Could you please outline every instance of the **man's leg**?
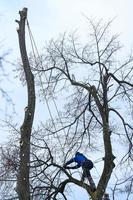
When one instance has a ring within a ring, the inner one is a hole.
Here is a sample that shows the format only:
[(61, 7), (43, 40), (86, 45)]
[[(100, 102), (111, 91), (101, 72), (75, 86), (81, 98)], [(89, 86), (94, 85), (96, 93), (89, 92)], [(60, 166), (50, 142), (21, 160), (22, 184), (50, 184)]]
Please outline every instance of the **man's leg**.
[(86, 171), (84, 167), (82, 166), (83, 173), (82, 174), (81, 181), (84, 182), (86, 175)]
[(88, 175), (88, 180), (91, 187), (95, 192), (96, 188), (96, 187), (94, 182), (91, 176), (90, 171)]
[(92, 189), (93, 190), (94, 190), (95, 192), (96, 188), (95, 184), (92, 178), (90, 173), (90, 169), (94, 168), (93, 167), (93, 164), (89, 161), (88, 160), (84, 162), (82, 166), (83, 171), (83, 175), (81, 176), (84, 176), (85, 179), (85, 177), (88, 178), (89, 183)]
[(84, 182), (85, 177), (83, 172), (81, 179), (82, 182)]
[(96, 188), (96, 187), (92, 177), (90, 171), (93, 167), (93, 163), (91, 161), (87, 160), (86, 163), (86, 167), (85, 165), (86, 169), (86, 172), (89, 183), (91, 187), (95, 192)]

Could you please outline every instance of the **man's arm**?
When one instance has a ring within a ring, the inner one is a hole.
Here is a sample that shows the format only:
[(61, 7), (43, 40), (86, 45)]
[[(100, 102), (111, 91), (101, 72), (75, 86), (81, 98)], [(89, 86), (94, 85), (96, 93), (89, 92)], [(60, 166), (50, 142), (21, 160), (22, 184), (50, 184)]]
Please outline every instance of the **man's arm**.
[(67, 169), (76, 169), (80, 167), (80, 165), (78, 164), (74, 166), (66, 166), (68, 165), (74, 162), (75, 162), (75, 158), (74, 158), (70, 159), (70, 160), (66, 162), (66, 165), (65, 163), (63, 167)]
[(71, 167), (67, 166), (64, 167), (67, 169), (76, 169), (80, 167), (80, 165), (78, 164), (76, 165)]
[(63, 167), (69, 169), (71, 168), (66, 165), (68, 165), (76, 161), (75, 160), (73, 157), (72, 159), (71, 159), (64, 164)]

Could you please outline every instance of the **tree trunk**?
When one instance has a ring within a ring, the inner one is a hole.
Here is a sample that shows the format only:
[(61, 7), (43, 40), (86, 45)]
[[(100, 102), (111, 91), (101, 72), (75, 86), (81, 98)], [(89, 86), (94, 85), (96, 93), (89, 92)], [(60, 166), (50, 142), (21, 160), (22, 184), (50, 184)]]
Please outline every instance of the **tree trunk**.
[(104, 166), (102, 174), (97, 187), (97, 191), (94, 200), (102, 200), (100, 199), (104, 196), (105, 197), (104, 193), (107, 187), (108, 182), (110, 179), (113, 169), (115, 166), (114, 162), (113, 162), (115, 157), (114, 156), (112, 152), (111, 135), (111, 133), (109, 127), (109, 114), (108, 103), (107, 92), (108, 90), (107, 85), (108, 75), (107, 73), (105, 77), (104, 75), (103, 84), (103, 103), (101, 115), (102, 120), (103, 124), (103, 135), (104, 147), (105, 153), (104, 162)]
[(16, 20), (16, 21), (19, 25), (19, 27), (17, 31), (18, 32), (19, 44), (22, 61), (27, 86), (28, 98), (28, 104), (25, 109), (25, 114), (23, 123), (20, 129), (21, 136), (20, 143), (20, 163), (18, 175), (17, 186), (17, 191), (19, 199), (20, 200), (30, 200), (30, 186), (29, 181), (30, 161), (30, 141), (32, 129), (33, 122), (35, 109), (35, 90), (34, 77), (31, 71), (29, 62), (26, 49), (25, 38), (25, 23), (27, 16), (27, 8), (24, 8), (23, 10), (19, 12), (20, 16), (20, 21)]

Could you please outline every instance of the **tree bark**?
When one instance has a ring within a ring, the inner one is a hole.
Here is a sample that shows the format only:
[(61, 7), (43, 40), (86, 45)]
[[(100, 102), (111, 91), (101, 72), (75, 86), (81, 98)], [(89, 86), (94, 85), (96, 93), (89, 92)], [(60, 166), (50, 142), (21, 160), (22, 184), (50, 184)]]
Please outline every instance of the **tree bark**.
[(19, 44), (22, 61), (24, 73), (25, 73), (25, 77), (27, 86), (28, 99), (28, 103), (25, 109), (25, 114), (23, 123), (20, 129), (21, 136), (20, 143), (20, 163), (18, 175), (17, 186), (17, 191), (19, 199), (20, 200), (30, 200), (30, 185), (29, 181), (30, 163), (30, 143), (32, 128), (34, 116), (35, 108), (35, 90), (34, 77), (31, 71), (31, 70), (27, 54), (25, 40), (25, 24), (27, 17), (27, 8), (23, 8), (23, 10), (19, 11), (20, 17), (20, 21), (16, 20), (16, 21), (19, 25), (19, 27), (17, 31), (18, 33)]
[(114, 162), (113, 162), (115, 157), (114, 156), (112, 150), (111, 138), (111, 134), (109, 126), (109, 112), (108, 103), (107, 92), (108, 90), (107, 85), (108, 75), (107, 73), (104, 77), (103, 82), (103, 107), (101, 115), (102, 120), (103, 124), (103, 134), (104, 148), (105, 152), (104, 161), (104, 166), (102, 174), (97, 187), (97, 191), (94, 200), (98, 200), (102, 198), (107, 187), (108, 182), (110, 179), (113, 169), (115, 166)]

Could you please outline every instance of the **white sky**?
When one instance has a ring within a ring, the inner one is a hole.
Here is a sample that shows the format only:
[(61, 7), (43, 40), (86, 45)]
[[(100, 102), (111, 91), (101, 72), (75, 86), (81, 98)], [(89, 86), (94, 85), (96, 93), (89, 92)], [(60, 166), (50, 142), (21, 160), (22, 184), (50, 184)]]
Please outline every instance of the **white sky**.
[(0, 37), (3, 40), (8, 44), (9, 48), (17, 48), (17, 42), (16, 37), (17, 35), (15, 29), (17, 25), (14, 20), (19, 18), (18, 11), (24, 7), (28, 7), (29, 11), (28, 12), (28, 16), (31, 26), (36, 38), (38, 45), (42, 46), (42, 42), (43, 42), (65, 31), (72, 31), (76, 29), (83, 30), (87, 28), (86, 20), (83, 16), (84, 13), (88, 17), (93, 17), (107, 19), (111, 18), (116, 17), (116, 21), (114, 23), (115, 31), (122, 34), (124, 38), (124, 43), (130, 41), (130, 43), (133, 43), (133, 39), (131, 38), (133, 31), (132, 24), (132, 16), (133, 18), (132, 10), (133, 4), (132, 0), (72, 0), (15, 0), (0, 0), (0, 22), (2, 31)]
[[(126, 51), (130, 50), (133, 46), (133, 27), (132, 23), (133, 15), (133, 0), (0, 0), (0, 25), (1, 29), (0, 34), (0, 55), (8, 50), (8, 49), (12, 49), (11, 54), (9, 58), (13, 61), (17, 59), (20, 55), (18, 45), (18, 40), (16, 30), (17, 24), (15, 23), (15, 19), (19, 19), (18, 11), (24, 7), (28, 7), (28, 18), (37, 44), (39, 49), (40, 49), (44, 46), (45, 42), (53, 37), (55, 38), (58, 37), (59, 33), (63, 33), (64, 31), (71, 32), (78, 29), (81, 34), (85, 33), (87, 30), (87, 24), (84, 15), (88, 17), (97, 18), (97, 19), (102, 18), (106, 20), (116, 17), (116, 19), (114, 22), (112, 32), (121, 34), (120, 37), (122, 43), (126, 46)], [(18, 119), (23, 119), (23, 109), (25, 105), (25, 101), (23, 97), (25, 96), (25, 89), (21, 90), (21, 85), (17, 79), (13, 80), (15, 75), (11, 71), (15, 68), (6, 69), (10, 66), (7, 65), (5, 70), (11, 73), (10, 82), (3, 82), (3, 87), (9, 91), (11, 91), (11, 95), (13, 99), (16, 104), (16, 110), (19, 114), (18, 115)], [(8, 136), (5, 132), (5, 138)], [(3, 138), (3, 134), (2, 137), (0, 136), (1, 141)], [(0, 119), (2, 119), (2, 113)], [(2, 103), (1, 106), (2, 109)]]

